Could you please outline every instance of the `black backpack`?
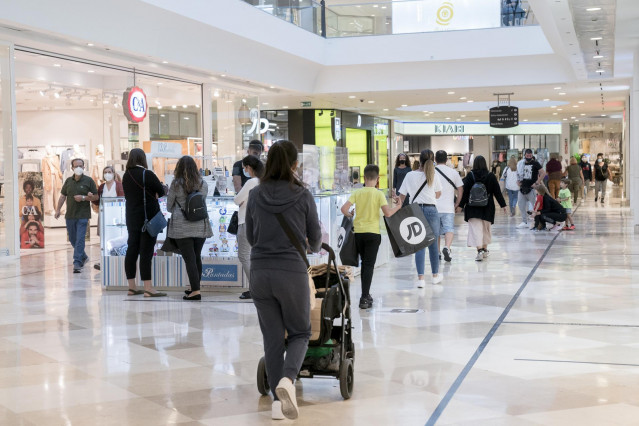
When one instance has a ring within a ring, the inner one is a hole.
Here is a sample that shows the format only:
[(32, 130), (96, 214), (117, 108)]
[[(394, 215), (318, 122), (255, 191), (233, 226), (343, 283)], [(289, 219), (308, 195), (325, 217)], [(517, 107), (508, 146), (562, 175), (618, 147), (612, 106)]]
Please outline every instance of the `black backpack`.
[(475, 207), (484, 207), (488, 205), (488, 198), (489, 200), (487, 189), (484, 183), (475, 181), (474, 175), (471, 170), (471, 173), (474, 183), (470, 190), (469, 197), (468, 206)]
[(208, 218), (208, 213), (206, 203), (206, 198), (203, 194), (196, 190), (188, 194), (186, 198), (185, 207), (182, 207), (176, 199), (176, 201), (182, 212), (186, 220), (191, 221), (198, 221), (203, 220)]

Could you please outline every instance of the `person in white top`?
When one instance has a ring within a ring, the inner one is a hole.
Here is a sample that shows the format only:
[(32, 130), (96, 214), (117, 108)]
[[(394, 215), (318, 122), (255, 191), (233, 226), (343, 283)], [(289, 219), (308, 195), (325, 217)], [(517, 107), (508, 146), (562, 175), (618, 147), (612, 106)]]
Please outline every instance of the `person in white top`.
[(440, 246), (440, 235), (445, 235), (445, 245), (441, 252), (446, 262), (452, 262), (451, 249), (454, 233), (454, 223), (455, 213), (463, 194), (463, 182), (458, 172), (447, 165), (447, 153), (443, 150), (439, 150), (435, 155), (435, 159), (437, 164), (436, 168), (442, 187), (441, 196), (436, 202), (440, 223), (440, 233), (438, 236), (438, 249)]
[(505, 182), (505, 187), (507, 191), (509, 199), (509, 204), (511, 217), (515, 216), (519, 190), (517, 170), (517, 160), (515, 156), (511, 156), (508, 162), (508, 165), (505, 169), (500, 180)]
[[(238, 230), (237, 234), (238, 250), (238, 257), (242, 265), (247, 281), (249, 280), (250, 262), (250, 257), (251, 247), (248, 241), (246, 233), (245, 223), (247, 204), (249, 196), (249, 192), (259, 184), (259, 179), (262, 175), (264, 171), (264, 166), (257, 156), (249, 155), (242, 159), (243, 172), (246, 177), (249, 178), (234, 199), (235, 204), (239, 206), (238, 217)], [(250, 291), (249, 294), (242, 298), (250, 298)]]
[[(420, 168), (407, 174), (399, 191), (400, 195), (399, 197), (402, 204), (407, 195), (410, 196), (410, 202), (419, 204), (430, 227), (435, 235), (439, 235), (440, 223), (436, 203), (442, 192), (442, 187), (439, 177), (435, 171), (434, 156), (432, 150), (425, 150), (420, 153)], [(439, 260), (438, 249), (435, 244), (431, 244), (428, 248), (432, 275), (433, 277), (433, 284), (437, 284), (441, 282), (443, 278), (439, 271)], [(424, 275), (425, 271), (425, 248), (415, 253), (415, 260), (418, 277), (417, 284), (417, 288), (423, 288), (425, 285)], [(426, 181), (426, 183), (420, 192), (419, 190)]]

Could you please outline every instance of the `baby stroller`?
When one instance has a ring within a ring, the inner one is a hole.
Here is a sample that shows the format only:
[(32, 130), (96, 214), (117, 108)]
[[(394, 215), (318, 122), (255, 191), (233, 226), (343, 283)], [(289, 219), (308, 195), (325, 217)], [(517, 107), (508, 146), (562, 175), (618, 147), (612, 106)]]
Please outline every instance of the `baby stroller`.
[[(340, 383), (340, 391), (343, 398), (348, 400), (352, 395), (354, 380), (354, 360), (355, 350), (352, 335), (352, 321), (351, 323), (349, 280), (344, 272), (344, 267), (337, 267), (334, 251), (326, 244), (322, 244), (322, 248), (329, 254), (328, 264), (313, 266), (311, 271), (317, 274), (313, 278), (317, 290), (315, 308), (311, 310), (311, 325), (312, 333), (304, 362), (297, 378), (312, 378), (316, 376), (336, 377)], [(263, 395), (269, 395), (270, 387), (268, 383), (264, 356), (258, 362), (257, 375), (257, 389)]]

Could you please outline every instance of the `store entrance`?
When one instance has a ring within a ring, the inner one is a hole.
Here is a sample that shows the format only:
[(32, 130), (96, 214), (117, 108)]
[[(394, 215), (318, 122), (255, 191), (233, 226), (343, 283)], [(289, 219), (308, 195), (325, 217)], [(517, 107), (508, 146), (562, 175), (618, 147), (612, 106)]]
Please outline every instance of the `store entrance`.
[(355, 185), (364, 183), (363, 173), (365, 168), (368, 163), (368, 151), (370, 136), (370, 131), (362, 129), (346, 128), (346, 147), (348, 150), (348, 156), (349, 174), (351, 182)]

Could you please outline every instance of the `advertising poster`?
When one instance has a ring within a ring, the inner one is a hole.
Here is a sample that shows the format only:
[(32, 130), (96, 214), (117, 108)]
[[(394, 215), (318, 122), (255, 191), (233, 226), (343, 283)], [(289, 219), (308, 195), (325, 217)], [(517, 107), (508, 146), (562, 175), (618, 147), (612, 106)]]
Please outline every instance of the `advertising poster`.
[(393, 34), (477, 29), (492, 28), (497, 28), (501, 26), (501, 5), (499, 1), (491, 0), (422, 0), (418, 1), (393, 1), (392, 6), (392, 26)]
[(42, 204), (43, 192), (43, 180), (41, 172), (18, 172), (19, 201), (20, 249), (31, 249), (44, 248), (44, 233)]

